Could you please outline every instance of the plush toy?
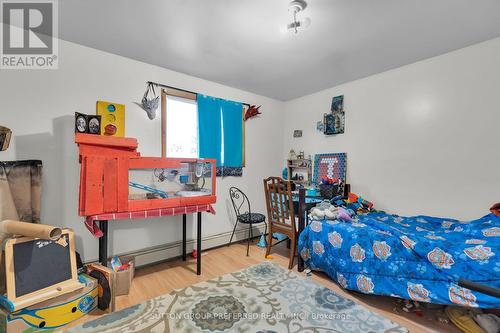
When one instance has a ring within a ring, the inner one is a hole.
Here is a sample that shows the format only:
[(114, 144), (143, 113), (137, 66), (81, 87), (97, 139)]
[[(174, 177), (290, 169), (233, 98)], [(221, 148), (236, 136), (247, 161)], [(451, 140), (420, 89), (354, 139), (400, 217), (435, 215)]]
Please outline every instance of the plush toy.
[(323, 176), (321, 180), (321, 183), (325, 185), (332, 185), (341, 184), (342, 182), (342, 180), (340, 179), (336, 179), (325, 176)]
[(357, 203), (361, 205), (364, 208), (372, 209), (373, 205), (373, 203), (368, 201), (357, 195), (353, 193), (349, 193), (347, 203)]
[(324, 200), (311, 210), (309, 217), (311, 220), (321, 221), (319, 220), (337, 220), (339, 219), (345, 221), (351, 221), (351, 217), (347, 210), (344, 209), (344, 208), (332, 206), (328, 200)]
[(351, 221), (352, 221), (350, 213), (345, 209), (341, 207), (339, 207), (338, 210), (338, 215), (339, 219), (350, 222)]

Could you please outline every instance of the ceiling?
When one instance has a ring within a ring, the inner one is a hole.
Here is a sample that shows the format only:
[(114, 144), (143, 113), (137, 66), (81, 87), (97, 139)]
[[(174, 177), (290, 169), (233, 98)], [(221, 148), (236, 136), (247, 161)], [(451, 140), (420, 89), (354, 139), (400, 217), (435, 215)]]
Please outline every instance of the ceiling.
[(364, 77), (500, 36), (500, 0), (309, 0), (309, 7), (302, 13), (312, 19), (310, 27), (297, 35), (284, 32), (283, 28), (290, 19), (287, 9), (288, 0), (61, 0), (59, 4), (59, 34), (62, 39), (220, 83), (280, 100), (289, 100), (349, 81)]

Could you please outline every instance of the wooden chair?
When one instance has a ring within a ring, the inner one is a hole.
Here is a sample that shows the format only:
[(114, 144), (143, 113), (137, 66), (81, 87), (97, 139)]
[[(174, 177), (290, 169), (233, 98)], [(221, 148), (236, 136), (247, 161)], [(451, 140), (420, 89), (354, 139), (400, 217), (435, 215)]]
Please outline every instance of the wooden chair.
[[(258, 213), (252, 213), (251, 211), (250, 202), (247, 196), (239, 189), (235, 187), (230, 187), (229, 192), (230, 197), (235, 213), (236, 217), (236, 221), (233, 230), (228, 246), (230, 246), (238, 223), (249, 224), (247, 243), (247, 257), (249, 254), (249, 248), (250, 240), (253, 239), (253, 224), (264, 223), (265, 225), (265, 215)], [(265, 229), (264, 235), (267, 231), (267, 223)]]
[(292, 185), (290, 181), (286, 181), (278, 177), (270, 177), (264, 180), (264, 185), (267, 209), (268, 221), (269, 229), (266, 256), (268, 256), (272, 246), (273, 233), (277, 232), (288, 236), (291, 242), (289, 264), (289, 269), (293, 268), (293, 263), (297, 248), (298, 235), (292, 196)]

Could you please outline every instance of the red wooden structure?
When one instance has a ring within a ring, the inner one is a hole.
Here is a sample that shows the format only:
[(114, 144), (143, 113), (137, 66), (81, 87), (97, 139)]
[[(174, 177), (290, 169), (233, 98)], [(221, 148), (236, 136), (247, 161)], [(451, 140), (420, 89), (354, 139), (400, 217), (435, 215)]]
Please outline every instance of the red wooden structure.
[(137, 150), (138, 144), (136, 138), (119, 138), (77, 133), (74, 138), (79, 147), (81, 168), (80, 182), (79, 216), (87, 216), (108, 213), (128, 212), (184, 206), (211, 204), (216, 202), (216, 194), (215, 160), (204, 159), (205, 162), (210, 162), (212, 167), (212, 174), (211, 195), (192, 197), (175, 197), (159, 199), (129, 200), (129, 169), (181, 168), (183, 163), (197, 161), (197, 159), (183, 158), (169, 158), (141, 157)]
[[(95, 236), (99, 237), (99, 260), (103, 265), (107, 265), (108, 255), (108, 220), (113, 220), (131, 218), (143, 218), (182, 215), (182, 258), (186, 262), (186, 214), (197, 214), (197, 252), (201, 254), (202, 212), (216, 213), (211, 205), (216, 202), (216, 161), (212, 159), (202, 159), (211, 165), (211, 193), (207, 195), (188, 197), (174, 196), (169, 198), (129, 200), (129, 169), (162, 169), (166, 168), (179, 169), (186, 163), (200, 161), (196, 159), (182, 158), (169, 158), (141, 157), (137, 150), (138, 144), (136, 138), (107, 137), (95, 135), (77, 133), (74, 138), (80, 149), (79, 159), (81, 164), (79, 202), (79, 216), (86, 216), (86, 226)], [(197, 274), (201, 275), (201, 255), (197, 255)]]

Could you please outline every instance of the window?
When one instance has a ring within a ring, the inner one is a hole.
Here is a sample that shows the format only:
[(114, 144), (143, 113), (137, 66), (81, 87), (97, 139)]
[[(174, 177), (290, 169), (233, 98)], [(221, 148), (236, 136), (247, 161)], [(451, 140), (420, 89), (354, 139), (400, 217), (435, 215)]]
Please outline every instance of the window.
[(237, 168), (241, 169), (244, 164), (244, 136), (243, 109), (241, 103), (226, 100), (175, 89), (164, 89), (161, 94), (162, 128), (162, 156), (166, 157), (209, 158), (217, 159), (217, 167), (232, 168)]
[(195, 100), (167, 95), (166, 98), (166, 157), (183, 157), (196, 158), (199, 156), (198, 127), (198, 115), (197, 104)]

